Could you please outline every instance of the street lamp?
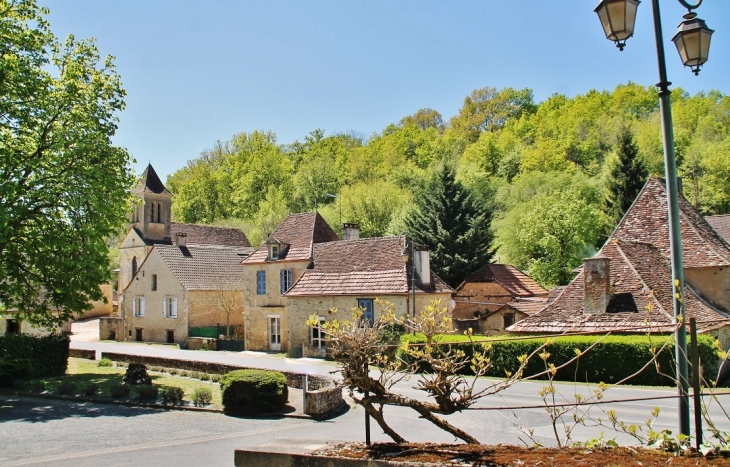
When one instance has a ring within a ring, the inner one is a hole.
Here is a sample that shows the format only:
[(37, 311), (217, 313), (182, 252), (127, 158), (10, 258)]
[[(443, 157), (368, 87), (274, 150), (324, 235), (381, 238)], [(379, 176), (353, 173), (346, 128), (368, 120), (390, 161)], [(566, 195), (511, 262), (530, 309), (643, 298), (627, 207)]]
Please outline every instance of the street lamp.
[[(679, 321), (682, 314), (682, 294), (684, 290), (682, 251), (679, 218), (678, 183), (676, 173), (676, 161), (671, 110), (669, 83), (667, 76), (659, 6), (659, 0), (652, 0), (654, 25), (660, 81), (657, 85), (659, 92), (667, 193), (673, 296), (673, 308), (675, 320), (679, 325), (676, 332), (675, 352), (677, 364), (677, 378), (679, 382), (679, 420), (681, 433), (690, 436), (687, 350), (685, 320)], [(697, 5), (690, 5), (686, 0), (677, 0), (689, 10), (673, 39), (685, 66), (690, 66), (696, 75), (699, 71), (699, 67), (707, 61), (712, 30), (708, 29), (704, 21), (697, 19), (692, 10), (700, 6), (703, 0), (697, 0)], [(626, 40), (633, 34), (636, 9), (641, 0), (602, 0), (595, 11), (598, 15), (607, 38), (617, 43), (622, 51)]]
[[(413, 239), (410, 240), (410, 248), (409, 245), (409, 241), (406, 234), (404, 248), (401, 254), (402, 261), (407, 265), (410, 258), (411, 270), (411, 278), (412, 304), (411, 315), (412, 323), (415, 324), (416, 304), (415, 272), (415, 249)], [(415, 329), (412, 330), (413, 334), (415, 334)]]

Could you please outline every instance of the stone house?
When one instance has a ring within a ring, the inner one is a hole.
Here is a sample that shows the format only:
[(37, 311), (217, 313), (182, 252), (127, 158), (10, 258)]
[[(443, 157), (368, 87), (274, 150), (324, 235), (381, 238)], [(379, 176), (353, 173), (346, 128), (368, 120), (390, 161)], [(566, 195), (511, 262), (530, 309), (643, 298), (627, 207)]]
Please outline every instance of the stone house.
[(499, 264), (486, 264), (470, 275), (458, 286), (454, 297), (455, 305), (452, 315), (455, 327), (461, 331), (471, 329), (476, 333), (487, 335), (503, 335), (507, 327), (545, 307), (549, 293), (528, 276), (511, 265)]
[[(524, 333), (605, 332), (641, 333), (670, 331), (673, 319), (667, 201), (664, 181), (657, 178), (650, 178), (609, 239), (594, 258), (586, 259), (576, 278), (567, 286), (542, 310), (508, 328), (509, 332)], [(680, 197), (680, 221), (685, 281), (684, 302), (686, 317), (697, 319), (699, 331), (714, 334), (726, 349), (730, 344), (730, 246), (684, 198)]]
[[(434, 300), (440, 300), (442, 306), (450, 307), (453, 290), (430, 270), (428, 252), (415, 251), (415, 259), (408, 255), (410, 240), (403, 236), (359, 239), (354, 225), (348, 225), (350, 235), (345, 236), (346, 240), (314, 244), (311, 264), (286, 293), (288, 318), (287, 337), (290, 348), (302, 348), (302, 356), (323, 357), (326, 351), (326, 340), (320, 325), (333, 317), (331, 309), (336, 308), (345, 315), (339, 319), (349, 319), (352, 308), (361, 307), (364, 311), (363, 319), (372, 321), (379, 312), (376, 299), (392, 302), (397, 317), (411, 316), (414, 308), (412, 299), (415, 295), (415, 309), (417, 313)], [(319, 324), (312, 327), (306, 323), (311, 315), (318, 315)], [(412, 287), (415, 282), (415, 294)]]
[(289, 345), (287, 332), (288, 324), (287, 301), (285, 294), (312, 263), (314, 245), (339, 240), (336, 234), (320, 215), (316, 212), (290, 215), (280, 224), (261, 246), (242, 262), (244, 273), (245, 309), (245, 348), (249, 350), (270, 351), (286, 351)]

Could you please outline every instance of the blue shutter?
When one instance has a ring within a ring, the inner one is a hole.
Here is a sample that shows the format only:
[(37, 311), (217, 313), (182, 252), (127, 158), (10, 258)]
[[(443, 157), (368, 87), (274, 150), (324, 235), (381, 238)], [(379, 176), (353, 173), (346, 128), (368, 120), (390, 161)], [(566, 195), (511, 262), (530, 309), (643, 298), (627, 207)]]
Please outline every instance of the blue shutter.
[(288, 275), (288, 287), (286, 288), (291, 288), (293, 284), (293, 271), (294, 270), (290, 269), (287, 271)]
[(265, 295), (266, 293), (266, 280), (265, 271), (257, 271), (257, 294), (261, 295)]
[(285, 270), (280, 270), (280, 293), (283, 294), (286, 292), (287, 288), (287, 281), (286, 283), (287, 275), (287, 271)]

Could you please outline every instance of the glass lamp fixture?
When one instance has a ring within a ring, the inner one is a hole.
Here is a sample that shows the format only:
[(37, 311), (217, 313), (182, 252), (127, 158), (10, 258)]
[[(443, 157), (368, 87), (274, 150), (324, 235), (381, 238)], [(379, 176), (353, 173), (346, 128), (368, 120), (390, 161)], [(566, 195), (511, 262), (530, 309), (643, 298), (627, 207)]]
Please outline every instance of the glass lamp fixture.
[(691, 68), (695, 75), (698, 75), (700, 68), (708, 59), (711, 37), (714, 31), (708, 28), (704, 20), (697, 18), (695, 13), (691, 11), (683, 16), (685, 20), (678, 26), (677, 32), (672, 39), (676, 46), (681, 59), (684, 65)]
[(598, 15), (605, 34), (608, 39), (615, 42), (618, 48), (622, 51), (626, 44), (626, 40), (633, 35), (637, 8), (641, 0), (602, 0), (598, 6), (594, 10)]

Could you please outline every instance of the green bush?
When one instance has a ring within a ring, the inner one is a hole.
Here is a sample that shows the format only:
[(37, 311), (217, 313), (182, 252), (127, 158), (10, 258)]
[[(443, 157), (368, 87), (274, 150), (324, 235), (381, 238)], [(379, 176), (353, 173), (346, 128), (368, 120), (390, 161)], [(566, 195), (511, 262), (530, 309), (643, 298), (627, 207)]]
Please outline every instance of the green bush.
[(208, 388), (205, 387), (195, 388), (193, 395), (193, 401), (195, 406), (202, 407), (211, 403), (212, 399), (212, 391)]
[(74, 395), (77, 387), (73, 381), (67, 379), (63, 379), (57, 388), (58, 394), (63, 395)]
[(147, 373), (147, 369), (145, 364), (139, 363), (130, 363), (127, 369), (122, 381), (126, 384), (133, 385), (151, 385), (151, 378)]
[(199, 379), (203, 381), (207, 381), (210, 380), (211, 376), (207, 373), (200, 373), (199, 375)]
[(112, 398), (121, 398), (128, 397), (130, 393), (130, 387), (124, 384), (119, 384), (112, 387), (110, 391)]
[(160, 395), (162, 399), (163, 404), (168, 405), (178, 405), (182, 402), (184, 395), (184, 390), (179, 387), (163, 387), (160, 391)]
[(99, 388), (98, 384), (94, 383), (90, 383), (84, 387), (83, 391), (84, 395), (88, 396), (92, 396), (96, 395), (99, 391)]
[(159, 390), (158, 386), (150, 385), (140, 385), (136, 387), (137, 396), (141, 400), (150, 400), (157, 399)]
[(14, 387), (16, 381), (31, 379), (34, 373), (31, 360), (26, 358), (18, 358), (0, 361), (0, 387)]
[(237, 370), (228, 373), (222, 377), (220, 381), (223, 407), (226, 413), (242, 415), (275, 412), (283, 408), (288, 400), (288, 389), (285, 376), (281, 372), (264, 370)]
[(106, 358), (102, 358), (97, 364), (98, 367), (112, 367), (113, 365), (113, 363), (110, 359)]
[[(546, 350), (550, 355), (548, 362), (559, 366), (574, 357), (577, 349), (583, 352), (592, 344), (601, 339), (600, 343), (584, 354), (575, 362), (557, 372), (556, 380), (566, 381), (615, 383), (639, 371), (652, 357), (651, 349), (654, 348), (658, 351), (665, 342), (674, 337), (666, 335), (622, 335), (605, 337), (595, 336), (584, 336), (554, 337)], [(529, 354), (545, 343), (545, 339), (533, 339), (506, 341), (496, 341), (496, 339), (483, 339), (493, 345), (488, 355), (493, 364), (486, 376), (505, 377), (507, 372), (514, 373), (519, 366), (518, 357)], [(714, 375), (718, 360), (714, 347), (714, 337), (700, 334), (698, 341), (701, 361), (705, 368), (705, 375)], [(657, 372), (653, 364), (629, 380), (626, 384), (665, 386), (674, 384), (672, 379)], [(467, 356), (472, 356), (475, 350), (481, 352), (481, 341), (471, 344), (463, 335), (440, 336), (442, 341), (455, 342), (459, 343), (442, 346), (434, 346), (433, 351), (436, 356), (445, 348), (456, 348), (465, 352)], [(674, 375), (674, 346), (672, 341), (657, 358), (661, 372), (670, 375)], [(545, 370), (545, 363), (536, 355), (526, 367), (524, 376), (530, 376)], [(424, 336), (406, 334), (401, 337), (401, 342), (414, 344), (426, 342)], [(412, 358), (399, 349), (398, 356), (408, 363), (412, 362)], [(464, 372), (471, 372), (468, 366)], [(429, 367), (421, 370), (428, 371)]]
[(172, 375), (177, 375), (179, 373), (178, 369), (174, 368), (172, 368), (169, 370), (169, 374)]
[(221, 377), (221, 375), (216, 374), (212, 374), (211, 377), (211, 381), (216, 383), (220, 381)]
[[(16, 379), (24, 379), (62, 376), (66, 373), (69, 354), (69, 337), (61, 335), (37, 336), (19, 333), (0, 335), (0, 365), (4, 362), (22, 360), (31, 362), (28, 368), (31, 374), (27, 377), (13, 378), (5, 384), (9, 386)], [(2, 372), (0, 368), (0, 379), (2, 379)]]

